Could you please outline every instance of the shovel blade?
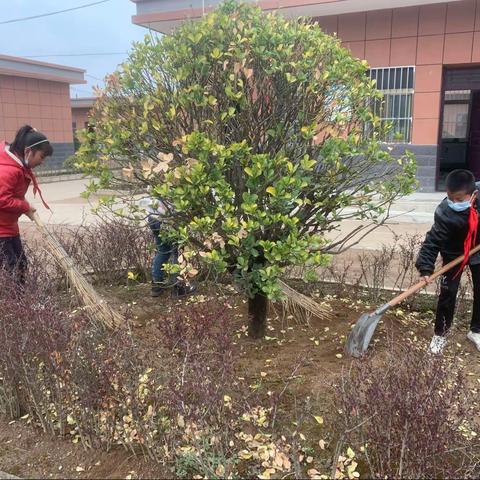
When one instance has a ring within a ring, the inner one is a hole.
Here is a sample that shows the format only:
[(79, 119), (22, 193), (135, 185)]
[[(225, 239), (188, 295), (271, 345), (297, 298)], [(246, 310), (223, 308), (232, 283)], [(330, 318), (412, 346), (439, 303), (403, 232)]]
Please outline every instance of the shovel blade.
[(374, 334), (376, 328), (382, 316), (381, 314), (373, 313), (368, 314), (363, 314), (356, 323), (347, 340), (346, 347), (347, 353), (357, 358), (362, 356), (368, 348), (370, 342)]

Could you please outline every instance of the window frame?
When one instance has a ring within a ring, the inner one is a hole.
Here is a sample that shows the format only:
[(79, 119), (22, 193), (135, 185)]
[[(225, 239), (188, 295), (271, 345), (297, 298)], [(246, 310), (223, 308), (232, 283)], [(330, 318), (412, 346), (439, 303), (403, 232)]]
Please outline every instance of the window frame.
[[(387, 122), (393, 123), (392, 130), (389, 132), (388, 137), (383, 139), (384, 143), (407, 144), (411, 144), (412, 140), (413, 126), (413, 104), (415, 89), (415, 75), (416, 71), (415, 66), (410, 65), (408, 66), (398, 66), (378, 67), (370, 68), (367, 73), (369, 78), (376, 81), (377, 88), (383, 95), (382, 99), (377, 105), (373, 105), (374, 112), (380, 119), (382, 123)], [(396, 134), (396, 130), (402, 133), (402, 138), (395, 138)], [(396, 124), (400, 124), (400, 130), (395, 129)], [(380, 71), (381, 73), (381, 82), (378, 81)]]

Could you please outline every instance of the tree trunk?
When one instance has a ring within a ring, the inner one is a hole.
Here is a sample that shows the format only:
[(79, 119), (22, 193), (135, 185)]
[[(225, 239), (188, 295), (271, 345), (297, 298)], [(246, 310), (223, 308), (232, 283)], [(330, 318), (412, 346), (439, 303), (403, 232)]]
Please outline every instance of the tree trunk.
[(253, 298), (249, 298), (248, 309), (249, 317), (250, 321), (249, 328), (249, 333), (250, 337), (258, 339), (264, 336), (266, 331), (266, 323), (268, 307), (268, 298), (260, 293), (256, 293)]

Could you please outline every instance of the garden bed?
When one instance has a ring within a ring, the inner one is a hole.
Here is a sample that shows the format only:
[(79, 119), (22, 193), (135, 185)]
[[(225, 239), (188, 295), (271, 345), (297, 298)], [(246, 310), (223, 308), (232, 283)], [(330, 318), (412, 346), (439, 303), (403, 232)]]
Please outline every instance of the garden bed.
[[(281, 318), (271, 311), (267, 336), (258, 342), (247, 338), (246, 298), (227, 286), (203, 285), (195, 296), (175, 301), (170, 298), (167, 292), (159, 299), (149, 298), (149, 285), (140, 285), (110, 288), (103, 291), (116, 305), (129, 307), (137, 323), (131, 334), (149, 351), (162, 342), (159, 322), (180, 306), (190, 308), (194, 305), (219, 306), (229, 313), (233, 327), (234, 374), (261, 404), (274, 409), (275, 423), (274, 429), (279, 435), (290, 436), (298, 429), (302, 435), (302, 471), (313, 470), (329, 474), (336, 444), (342, 428), (334, 410), (334, 387), (340, 380), (343, 372), (352, 362), (344, 353), (345, 339), (353, 323), (361, 313), (372, 308), (366, 301), (336, 298), (323, 292), (324, 287), (312, 288), (312, 295), (319, 298), (332, 312), (329, 320), (312, 318), (309, 325), (303, 325), (287, 315)], [(31, 418), (27, 417), (11, 422), (3, 417), (0, 424), (0, 467), (9, 473), (28, 478), (130, 478), (175, 476), (183, 471), (178, 465), (164, 465), (136, 456), (120, 447), (115, 447), (108, 453), (98, 449), (84, 449), (68, 437), (61, 439), (44, 434), (31, 424)], [(430, 314), (412, 314), (399, 310), (385, 317), (374, 340), (374, 357), (380, 369), (387, 346), (393, 341), (385, 338), (393, 336), (395, 342), (413, 342), (426, 346), (431, 333)], [(472, 389), (477, 387), (480, 380), (480, 367), (475, 349), (465, 338), (465, 328), (455, 331), (449, 352), (467, 367), (467, 380)], [(322, 419), (322, 423), (312, 421), (310, 412)], [(319, 441), (324, 441), (324, 449), (319, 448)], [(304, 405), (308, 397), (308, 408)]]

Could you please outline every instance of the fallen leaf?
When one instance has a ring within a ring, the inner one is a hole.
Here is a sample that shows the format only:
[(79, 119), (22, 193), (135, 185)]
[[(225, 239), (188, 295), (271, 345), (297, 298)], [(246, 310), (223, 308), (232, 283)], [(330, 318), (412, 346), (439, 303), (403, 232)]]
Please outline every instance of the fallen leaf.
[(177, 415), (177, 424), (180, 428), (184, 428), (185, 427), (185, 423), (184, 418), (181, 414)]
[(198, 269), (192, 268), (187, 272), (188, 276), (192, 277), (196, 277), (194, 276), (198, 275), (199, 271), (197, 270)]
[(312, 468), (307, 471), (307, 474), (312, 478), (317, 476), (321, 474), (320, 473), (318, 470)]
[(174, 157), (172, 153), (167, 154), (163, 152), (160, 152), (157, 157), (160, 161), (168, 163), (172, 161)]
[(244, 68), (244, 74), (247, 79), (250, 79), (252, 76), (254, 72), (253, 69), (249, 68)]
[(167, 162), (159, 162), (152, 170), (153, 172), (159, 174), (157, 173), (167, 172), (169, 168), (169, 166)]
[(129, 179), (133, 179), (134, 170), (132, 166), (127, 167), (123, 168), (122, 169), (122, 175), (127, 178)]
[(313, 418), (318, 422), (316, 423), (323, 424), (324, 422), (323, 417), (319, 416), (317, 416), (313, 415)]
[(272, 468), (268, 468), (260, 475), (258, 475), (258, 478), (262, 480), (269, 480), (271, 477), (271, 475), (276, 473), (276, 470)]

